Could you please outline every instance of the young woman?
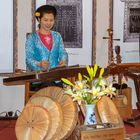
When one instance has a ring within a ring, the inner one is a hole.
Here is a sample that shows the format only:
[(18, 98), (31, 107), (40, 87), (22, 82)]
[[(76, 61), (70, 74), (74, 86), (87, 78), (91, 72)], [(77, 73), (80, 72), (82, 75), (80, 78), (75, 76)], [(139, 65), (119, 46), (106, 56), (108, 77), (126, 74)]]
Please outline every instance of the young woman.
[[(40, 28), (35, 32), (34, 32), (29, 35), (28, 36), (26, 42), (26, 63), (28, 70), (33, 71), (46, 71), (52, 68), (64, 66), (68, 64), (68, 55), (64, 47), (63, 41), (61, 36), (58, 32), (54, 31), (52, 31), (52, 28), (55, 22), (55, 20), (57, 13), (56, 8), (52, 6), (48, 5), (43, 5), (36, 10), (35, 15), (36, 18), (39, 23), (38, 27)], [(62, 87), (62, 83), (59, 81), (54, 81), (49, 83), (43, 82), (35, 82), (31, 83), (30, 90), (34, 90), (36, 91), (42, 88), (49, 86), (58, 86)]]
[(61, 36), (58, 32), (54, 31), (52, 31), (52, 27), (54, 26), (55, 20), (57, 13), (56, 8), (50, 5), (43, 5), (36, 10), (35, 15), (36, 18), (39, 23), (38, 27), (40, 28), (35, 32), (34, 32), (29, 35), (28, 35), (26, 43), (26, 60), (27, 68), (31, 71), (35, 71), (46, 70), (59, 66), (64, 66), (68, 64), (68, 55), (64, 47), (63, 41)]

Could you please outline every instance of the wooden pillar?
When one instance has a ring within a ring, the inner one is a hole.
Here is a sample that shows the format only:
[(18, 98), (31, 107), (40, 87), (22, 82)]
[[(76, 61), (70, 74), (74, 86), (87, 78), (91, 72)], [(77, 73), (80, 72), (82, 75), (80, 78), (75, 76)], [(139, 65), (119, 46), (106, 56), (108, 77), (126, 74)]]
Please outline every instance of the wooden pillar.
[(31, 82), (27, 81), (25, 83), (25, 105), (27, 103), (30, 97), (30, 83)]

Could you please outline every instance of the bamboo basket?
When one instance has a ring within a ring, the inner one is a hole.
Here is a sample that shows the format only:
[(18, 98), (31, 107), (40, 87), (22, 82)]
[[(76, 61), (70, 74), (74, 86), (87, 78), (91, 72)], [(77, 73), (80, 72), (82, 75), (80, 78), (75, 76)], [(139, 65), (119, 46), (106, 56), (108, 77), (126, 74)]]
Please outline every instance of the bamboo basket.
[(103, 96), (99, 101), (97, 104), (97, 108), (100, 118), (103, 124), (104, 123), (123, 124), (123, 122), (117, 109), (115, 105), (112, 100), (108, 97), (107, 96)]
[(58, 103), (54, 101), (51, 98), (47, 97), (39, 96), (35, 98), (33, 98), (30, 100), (29, 101), (26, 106), (30, 105), (31, 104), (38, 105), (42, 106), (47, 109), (50, 115), (50, 130), (49, 128), (48, 133), (43, 140), (54, 140), (56, 139), (58, 134), (60, 133), (62, 126), (63, 120), (63, 116), (61, 107)]
[(50, 117), (49, 113), (46, 109), (42, 108), (44, 107), (31, 105), (26, 107), (25, 107), (21, 114), (18, 118), (16, 122), (15, 128), (16, 136), (18, 140), (43, 140), (43, 139), (48, 133), (49, 127), (50, 129)]
[(72, 100), (71, 96), (68, 95), (64, 93), (63, 89), (59, 87), (51, 86), (53, 87), (48, 87), (40, 90), (29, 99), (31, 100), (36, 97), (41, 96), (49, 97), (56, 102), (60, 104), (61, 108), (62, 108), (63, 118), (62, 128), (60, 133), (57, 137), (58, 140), (60, 140), (68, 138), (74, 129), (77, 123), (78, 119), (78, 112), (76, 103)]

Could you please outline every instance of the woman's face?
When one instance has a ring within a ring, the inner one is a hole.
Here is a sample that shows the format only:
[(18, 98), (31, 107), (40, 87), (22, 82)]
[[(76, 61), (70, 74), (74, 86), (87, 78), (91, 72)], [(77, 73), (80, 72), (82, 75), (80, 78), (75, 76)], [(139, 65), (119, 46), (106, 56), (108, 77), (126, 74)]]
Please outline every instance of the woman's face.
[(47, 31), (47, 32), (51, 30), (54, 24), (55, 20), (55, 18), (53, 14), (51, 13), (45, 13), (41, 19), (40, 22), (40, 28), (43, 30)]

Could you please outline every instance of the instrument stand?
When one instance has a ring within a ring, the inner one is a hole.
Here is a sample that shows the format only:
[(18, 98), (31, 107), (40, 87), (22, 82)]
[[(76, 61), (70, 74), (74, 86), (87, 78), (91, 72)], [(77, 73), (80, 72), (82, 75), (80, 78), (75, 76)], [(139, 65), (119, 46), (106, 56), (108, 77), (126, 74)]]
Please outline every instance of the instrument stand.
[[(131, 117), (133, 118), (129, 118), (126, 120), (124, 122), (133, 126), (136, 127), (137, 125), (136, 121), (139, 120), (140, 120), (140, 106), (137, 102), (137, 109), (139, 110), (139, 114), (138, 114), (134, 116)], [(139, 63), (140, 61), (140, 30), (139, 32)], [(139, 82), (134, 81), (137, 85), (138, 86), (134, 88), (140, 87), (139, 86), (140, 84), (140, 79)], [(136, 92), (140, 92), (138, 88), (138, 91)], [(139, 75), (140, 77), (140, 74)]]
[[(129, 118), (126, 120), (124, 122), (133, 126), (136, 127), (137, 125), (136, 121), (139, 120), (140, 120), (140, 106), (137, 102), (137, 109), (139, 110), (139, 114), (136, 115), (131, 117), (132, 118)], [(139, 81), (135, 81), (134, 79), (135, 87), (136, 88), (138, 88), (140, 85), (140, 79)], [(140, 61), (140, 29), (139, 31), (139, 63)], [(140, 91), (139, 89), (135, 89), (138, 91), (135, 91), (139, 93)], [(140, 73), (138, 76), (139, 79), (140, 75)], [(139, 98), (137, 95), (138, 99), (139, 101)], [(137, 86), (136, 87), (136, 85), (137, 85)]]
[[(122, 71), (126, 71), (125, 70), (127, 71), (127, 76), (131, 77), (134, 81), (136, 91), (137, 95), (138, 103), (136, 104), (138, 109), (140, 111), (140, 104), (139, 105), (140, 99), (140, 94), (139, 96), (140, 92), (140, 79), (139, 81), (140, 77), (140, 74), (136, 74), (132, 72), (129, 72), (129, 66), (126, 68), (122, 68)], [(124, 123), (128, 124), (134, 127), (138, 126), (137, 125), (136, 121), (140, 119), (140, 114), (140, 112), (139, 113), (139, 114), (135, 115), (134, 115), (131, 117), (124, 120)], [(120, 48), (120, 46), (115, 46), (116, 60), (117, 64), (121, 64)], [(120, 71), (118, 74), (118, 84), (121, 85), (122, 85), (122, 77), (124, 74), (122, 75)], [(122, 94), (122, 92), (120, 89), (119, 94)], [(139, 40), (140, 42), (140, 37)]]

